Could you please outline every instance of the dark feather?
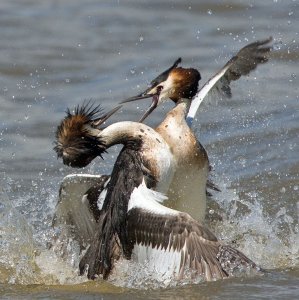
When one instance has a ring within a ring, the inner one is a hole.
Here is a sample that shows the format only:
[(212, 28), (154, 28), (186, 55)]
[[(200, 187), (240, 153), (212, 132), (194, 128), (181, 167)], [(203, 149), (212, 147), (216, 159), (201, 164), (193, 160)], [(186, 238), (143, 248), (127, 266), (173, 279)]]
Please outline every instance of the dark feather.
[[(258, 270), (257, 265), (239, 251), (228, 246), (223, 246), (216, 238), (213, 233), (193, 219), (188, 214), (179, 212), (177, 215), (154, 214), (144, 209), (134, 208), (128, 212), (128, 218), (127, 222), (128, 230), (128, 237), (133, 243), (167, 251), (181, 251), (180, 275), (186, 270), (191, 269), (200, 275), (204, 276), (206, 280), (220, 279), (234, 275), (234, 271), (240, 268), (250, 268)], [(183, 249), (186, 245), (186, 251)]]
[(74, 167), (84, 167), (90, 163), (95, 157), (100, 156), (106, 151), (105, 144), (92, 132), (92, 129), (96, 130), (93, 122), (103, 117), (104, 117), (102, 109), (100, 105), (95, 106), (93, 102), (89, 101), (85, 101), (82, 106), (77, 105), (73, 114), (68, 108), (66, 112), (66, 116), (59, 125), (56, 131), (56, 137), (54, 150), (56, 151), (57, 157), (63, 159), (64, 164)]
[(95, 105), (95, 102), (91, 100), (85, 100), (82, 105), (77, 105), (74, 110), (74, 112), (73, 114), (71, 113), (69, 107), (66, 112), (68, 117), (79, 115), (84, 116), (86, 120), (86, 123), (90, 123), (95, 120), (99, 118), (101, 118), (105, 115), (104, 112), (103, 107), (102, 109), (101, 104), (97, 105)]
[(87, 200), (88, 200), (89, 208), (93, 215), (96, 221), (97, 219), (98, 221), (100, 214), (100, 210), (97, 203), (100, 195), (103, 191), (105, 189), (105, 185), (110, 176), (106, 175), (102, 175), (99, 179), (98, 182), (88, 189), (85, 193)]
[(80, 262), (80, 272), (83, 273), (88, 264), (88, 272), (87, 277), (93, 279), (98, 275), (102, 274), (104, 279), (108, 277), (113, 267), (115, 259), (118, 259), (116, 254), (121, 250), (125, 257), (129, 258), (133, 245), (131, 241), (127, 236), (127, 206), (132, 192), (134, 188), (140, 185), (145, 174), (143, 168), (141, 159), (137, 150), (128, 148), (124, 148), (120, 153), (114, 166), (111, 176), (111, 180), (107, 187), (107, 194), (99, 220), (98, 227), (94, 240), (85, 255)]
[(163, 72), (154, 79), (151, 81), (151, 85), (150, 89), (155, 86), (162, 82), (163, 82), (167, 79), (170, 72), (174, 69), (181, 63), (182, 59), (180, 58), (178, 58), (171, 67), (167, 69), (167, 70)]
[(247, 75), (252, 71), (260, 64), (267, 62), (269, 58), (270, 53), (272, 49), (272, 45), (268, 45), (272, 42), (272, 36), (270, 38), (252, 43), (242, 48), (225, 66), (232, 63), (232, 64), (221, 79), (220, 79), (216, 85), (217, 91), (222, 91), (226, 96), (231, 97), (232, 93), (231, 94), (230, 82), (237, 80), (242, 76)]

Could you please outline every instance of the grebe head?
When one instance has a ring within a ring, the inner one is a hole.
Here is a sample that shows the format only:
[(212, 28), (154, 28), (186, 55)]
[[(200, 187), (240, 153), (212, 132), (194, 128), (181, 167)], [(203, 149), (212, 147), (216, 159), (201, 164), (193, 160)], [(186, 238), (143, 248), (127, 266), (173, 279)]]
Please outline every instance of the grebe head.
[(58, 158), (62, 158), (64, 164), (72, 167), (81, 168), (86, 166), (95, 158), (102, 155), (105, 151), (106, 148), (103, 142), (96, 136), (102, 131), (98, 127), (104, 123), (108, 118), (118, 110), (121, 106), (115, 108), (106, 114), (104, 114), (100, 106), (101, 105), (95, 106), (90, 101), (80, 106), (78, 104), (73, 113), (68, 109), (67, 109), (65, 118), (61, 122), (56, 131), (56, 138), (54, 150), (56, 151)]
[(187, 68), (178, 67), (178, 64), (182, 61), (179, 57), (171, 67), (162, 73), (153, 80), (150, 85), (145, 91), (138, 95), (127, 99), (120, 103), (124, 103), (143, 99), (152, 97), (152, 104), (143, 116), (140, 121), (141, 122), (160, 104), (164, 102), (166, 99), (170, 99), (176, 103), (181, 99), (192, 99), (196, 95), (198, 88), (198, 83), (201, 78), (199, 71), (195, 69), (191, 68)]

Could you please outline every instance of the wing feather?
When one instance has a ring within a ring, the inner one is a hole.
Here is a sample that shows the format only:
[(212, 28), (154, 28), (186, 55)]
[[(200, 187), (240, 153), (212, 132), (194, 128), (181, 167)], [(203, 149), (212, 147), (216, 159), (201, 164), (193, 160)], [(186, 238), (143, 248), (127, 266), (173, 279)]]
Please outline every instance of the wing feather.
[(230, 85), (231, 81), (238, 80), (241, 76), (248, 75), (252, 71), (260, 64), (266, 63), (268, 61), (270, 53), (272, 49), (272, 45), (268, 45), (272, 42), (272, 37), (269, 37), (268, 39), (257, 41), (248, 45), (244, 47), (233, 57), (225, 64), (223, 68), (208, 80), (200, 90), (192, 101), (187, 117), (187, 123), (191, 126), (193, 120), (201, 103), (205, 99), (208, 94), (213, 93), (213, 91), (217, 91), (226, 96), (229, 97), (232, 95)]
[(223, 76), (217, 83), (216, 86), (217, 89), (222, 91), (227, 95), (225, 96), (231, 97), (231, 90), (229, 85), (231, 81), (238, 80), (241, 76), (248, 75), (252, 71), (260, 64), (266, 63), (268, 61), (270, 52), (273, 47), (268, 44), (273, 41), (271, 36), (270, 38), (252, 43), (242, 48), (226, 65), (230, 65), (230, 66)]
[[(147, 211), (143, 208), (132, 208), (128, 213), (128, 229), (129, 239), (138, 244), (160, 249), (169, 252), (180, 252), (180, 258), (178, 277), (181, 277), (184, 271), (190, 269), (204, 275), (206, 280), (210, 280), (214, 278), (222, 278), (227, 277), (227, 273), (222, 268), (220, 262), (216, 259), (221, 245), (210, 231), (199, 224), (187, 214), (178, 212), (177, 215), (153, 214)], [(155, 226), (152, 224), (159, 224), (163, 226), (163, 222), (165, 226), (160, 228), (159, 234), (154, 234)], [(167, 219), (166, 223), (163, 221)]]
[[(163, 262), (150, 261), (151, 265), (155, 265), (155, 270), (168, 270), (173, 268), (173, 272), (177, 271), (175, 275), (178, 279), (183, 278), (184, 272), (190, 270), (196, 274), (202, 274), (206, 281), (224, 278), (230, 276), (229, 271), (232, 267), (244, 266), (256, 268), (255, 264), (243, 254), (237, 250), (221, 244), (210, 230), (202, 225), (187, 214), (182, 212), (171, 210), (158, 203), (154, 206), (150, 199), (145, 199), (140, 197), (139, 203), (134, 197), (134, 193), (141, 195), (142, 189), (146, 189), (145, 184), (138, 186), (139, 192), (133, 191), (134, 205), (130, 207), (127, 217), (127, 229), (128, 239), (133, 243), (135, 247), (143, 246), (147, 247), (147, 260), (154, 260), (150, 250), (157, 251), (158, 248), (161, 253), (169, 253), (169, 257), (174, 253), (178, 253), (179, 260), (175, 264), (167, 259)], [(144, 194), (149, 195), (148, 190)], [(138, 261), (138, 251), (136, 251), (137, 256)], [(141, 257), (141, 262), (145, 257)]]
[(63, 234), (69, 238), (71, 237), (75, 239), (80, 243), (81, 249), (87, 245), (93, 237), (95, 231), (95, 227), (98, 211), (97, 203), (87, 198), (88, 201), (83, 201), (84, 197), (83, 196), (90, 191), (96, 189), (99, 194), (102, 191), (107, 180), (108, 180), (109, 176), (105, 175), (72, 174), (65, 177), (60, 186), (59, 196), (52, 223), (53, 227), (61, 226), (65, 227)]

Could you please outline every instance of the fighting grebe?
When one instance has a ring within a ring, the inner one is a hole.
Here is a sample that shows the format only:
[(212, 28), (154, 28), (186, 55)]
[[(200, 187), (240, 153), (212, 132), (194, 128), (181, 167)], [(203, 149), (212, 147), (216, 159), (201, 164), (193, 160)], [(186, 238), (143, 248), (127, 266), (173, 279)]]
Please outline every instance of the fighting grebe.
[(152, 81), (150, 87), (140, 94), (121, 102), (123, 103), (148, 98), (152, 98), (152, 104), (139, 121), (143, 121), (160, 103), (170, 99), (175, 103), (175, 107), (167, 114), (165, 118), (156, 130), (170, 146), (175, 162), (174, 176), (167, 194), (169, 200), (164, 203), (166, 206), (189, 213), (192, 217), (198, 220), (204, 220), (206, 209), (206, 191), (209, 168), (209, 163), (207, 154), (204, 148), (199, 142), (190, 127), (193, 119), (201, 102), (212, 89), (224, 92), (226, 96), (231, 97), (230, 81), (239, 79), (242, 75), (246, 75), (256, 68), (258, 64), (267, 62), (271, 48), (268, 44), (272, 41), (272, 38), (249, 44), (243, 48), (231, 59), (226, 63), (224, 67), (209, 80), (197, 94), (198, 82), (201, 78), (199, 73), (196, 69), (190, 68), (186, 69), (177, 66), (181, 62), (180, 58), (168, 69), (161, 74)]
[[(141, 149), (142, 153), (140, 155), (143, 160), (143, 165), (146, 169), (149, 175), (147, 182), (149, 187), (164, 193), (166, 193), (172, 180), (174, 167), (173, 164), (174, 160), (168, 145), (157, 131), (142, 123), (128, 121), (115, 123), (105, 128), (99, 129), (99, 126), (103, 124), (107, 119), (119, 109), (119, 106), (114, 109), (107, 114), (103, 114), (99, 106), (95, 106), (90, 102), (86, 102), (81, 107), (77, 106), (73, 113), (67, 109), (67, 114), (58, 127), (56, 133), (55, 150), (58, 157), (63, 159), (63, 163), (72, 167), (76, 167), (81, 168), (89, 164), (95, 157), (100, 156), (110, 147), (116, 144), (134, 144), (135, 140), (142, 140), (145, 136), (147, 141)], [(54, 226), (61, 224), (69, 225), (70, 231), (63, 234), (73, 236), (79, 242), (82, 250), (88, 244), (94, 235), (95, 223), (97, 220), (107, 192), (107, 187), (110, 183), (110, 176), (104, 175), (91, 175), (73, 174), (65, 177), (60, 187), (59, 198), (53, 221)], [(130, 139), (126, 138), (129, 134)]]
[[(96, 216), (95, 234), (86, 253), (80, 263), (80, 273), (84, 273), (88, 266), (87, 277), (93, 279), (100, 275), (106, 280), (115, 269), (116, 262), (120, 260), (131, 260), (144, 265), (157, 275), (163, 278), (182, 279), (187, 273), (192, 272), (193, 276), (197, 275), (208, 281), (233, 276), (235, 271), (242, 269), (249, 269), (260, 270), (257, 266), (241, 252), (226, 245), (222, 245), (212, 233), (200, 223), (192, 218), (189, 214), (168, 208), (158, 203), (166, 199), (164, 195), (153, 190), (160, 184), (159, 178), (168, 178), (169, 183), (172, 179), (173, 165), (172, 153), (168, 144), (163, 139), (158, 132), (144, 124), (133, 122), (123, 122), (115, 123), (103, 129), (98, 128), (102, 123), (103, 117), (98, 117), (98, 111), (90, 106), (84, 106), (76, 109), (74, 114), (69, 113), (59, 126), (57, 132), (55, 149), (59, 157), (72, 166), (82, 166), (88, 164), (90, 160), (90, 155), (100, 155), (116, 143), (124, 145), (116, 161), (109, 181), (106, 187), (105, 196)], [(147, 163), (151, 156), (151, 166)], [(163, 191), (163, 186), (158, 189)]]
[[(237, 79), (255, 69), (259, 63), (267, 62), (271, 47), (267, 45), (273, 40), (270, 38), (266, 40), (255, 42), (244, 47), (216, 74), (203, 86), (191, 102), (191, 99), (197, 89), (197, 82), (200, 76), (197, 70), (177, 68), (181, 60), (177, 60), (174, 65), (153, 80), (149, 89), (136, 97), (129, 98), (132, 100), (153, 97), (153, 104), (142, 120), (162, 101), (168, 98), (177, 101), (178, 105), (170, 112), (162, 123), (157, 127), (157, 131), (170, 146), (173, 154), (175, 175), (167, 194), (171, 200), (167, 200), (164, 204), (170, 207), (187, 212), (196, 219), (203, 220), (206, 206), (206, 186), (208, 170), (208, 158), (205, 150), (196, 139), (192, 131), (186, 126), (185, 117), (188, 110), (187, 121), (188, 125), (191, 124), (201, 102), (211, 90), (223, 91), (227, 97), (231, 97), (230, 82)], [(81, 207), (85, 214), (78, 214), (82, 202), (94, 204), (88, 206), (97, 211), (96, 202), (99, 197), (102, 202), (106, 186), (110, 177), (105, 175), (87, 175), (75, 174), (66, 176), (61, 185), (58, 206), (56, 210), (56, 223), (66, 223), (75, 225), (74, 233), (80, 233), (88, 241), (93, 234), (94, 221), (86, 222), (94, 218), (88, 216), (89, 208)], [(93, 159), (95, 155), (91, 155), (88, 160)], [(191, 106), (188, 112), (190, 101)], [(213, 184), (208, 185), (213, 188)], [(158, 191), (165, 192), (163, 189)], [(176, 81), (172, 81), (174, 77)]]

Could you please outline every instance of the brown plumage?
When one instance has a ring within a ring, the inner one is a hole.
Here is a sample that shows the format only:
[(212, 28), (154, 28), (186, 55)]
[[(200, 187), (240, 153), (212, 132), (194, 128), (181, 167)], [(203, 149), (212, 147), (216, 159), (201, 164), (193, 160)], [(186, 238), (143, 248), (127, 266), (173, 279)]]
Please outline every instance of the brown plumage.
[(56, 138), (54, 150), (56, 151), (58, 157), (63, 159), (64, 164), (74, 167), (82, 168), (89, 164), (92, 160), (98, 156), (101, 156), (105, 151), (105, 147), (102, 141), (95, 136), (101, 131), (97, 127), (105, 122), (108, 118), (120, 108), (120, 105), (108, 113), (104, 115), (100, 105), (95, 106), (89, 101), (80, 106), (78, 105), (72, 114), (68, 108), (66, 117), (62, 120), (56, 131)]
[(187, 69), (179, 67), (172, 70), (169, 74), (172, 80), (173, 84), (173, 88), (169, 90), (168, 96), (170, 99), (176, 103), (182, 98), (191, 99), (196, 95), (198, 88), (198, 83), (201, 78), (200, 73), (195, 69), (191, 68), (187, 68)]

